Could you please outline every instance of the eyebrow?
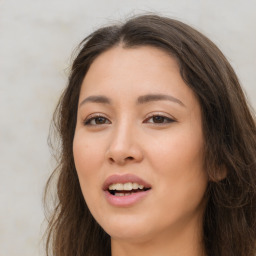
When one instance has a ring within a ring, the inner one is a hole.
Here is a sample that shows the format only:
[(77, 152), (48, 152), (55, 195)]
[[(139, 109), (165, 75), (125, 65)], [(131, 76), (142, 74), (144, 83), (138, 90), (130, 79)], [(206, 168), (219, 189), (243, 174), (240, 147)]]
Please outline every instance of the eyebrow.
[(160, 94), (148, 94), (146, 95), (140, 96), (137, 101), (138, 104), (142, 104), (154, 101), (159, 101), (166, 100), (171, 101), (177, 103), (182, 106), (185, 106), (183, 102), (176, 98), (170, 95)]
[[(143, 104), (154, 101), (160, 101), (167, 100), (172, 102), (177, 103), (182, 106), (185, 106), (183, 102), (176, 98), (170, 95), (160, 94), (146, 94), (148, 95), (139, 96), (137, 100), (137, 104)], [(79, 106), (83, 105), (88, 102), (95, 103), (107, 104), (111, 104), (111, 100), (108, 97), (99, 95), (94, 95), (96, 96), (90, 96), (84, 99), (79, 105)]]
[(80, 106), (88, 102), (96, 103), (109, 104), (111, 103), (111, 100), (108, 98), (104, 96), (98, 95), (94, 95), (96, 96), (90, 96), (84, 99), (79, 105)]

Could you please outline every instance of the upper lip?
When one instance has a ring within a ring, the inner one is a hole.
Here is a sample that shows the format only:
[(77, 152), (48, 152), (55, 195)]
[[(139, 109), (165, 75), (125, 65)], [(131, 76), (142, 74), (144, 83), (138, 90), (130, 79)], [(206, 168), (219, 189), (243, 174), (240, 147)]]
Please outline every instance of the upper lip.
[(103, 184), (103, 189), (104, 191), (108, 190), (108, 189), (111, 184), (122, 183), (122, 184), (130, 182), (133, 183), (137, 183), (142, 185), (146, 188), (151, 188), (151, 185), (147, 182), (141, 178), (135, 175), (131, 174), (127, 174), (121, 175), (116, 174), (108, 177), (107, 178)]

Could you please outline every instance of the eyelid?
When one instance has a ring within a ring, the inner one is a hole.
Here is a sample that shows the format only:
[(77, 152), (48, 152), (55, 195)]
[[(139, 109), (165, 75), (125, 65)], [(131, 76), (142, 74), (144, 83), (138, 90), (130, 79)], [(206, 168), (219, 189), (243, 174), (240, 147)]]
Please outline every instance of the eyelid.
[[(108, 124), (112, 123), (111, 122), (107, 116), (105, 114), (101, 113), (93, 113), (91, 114), (84, 119), (83, 122), (84, 125), (93, 126), (98, 126)], [(108, 119), (108, 123), (100, 124), (90, 124), (89, 122), (98, 117), (101, 117), (106, 119), (107, 121)]]
[[(157, 125), (164, 125), (178, 121), (174, 118), (174, 117), (169, 114), (161, 112), (152, 112), (148, 114), (147, 114), (143, 122), (143, 123), (147, 123)], [(109, 117), (102, 113), (93, 113), (89, 115), (83, 120), (83, 124), (89, 126), (99, 126), (109, 124), (111, 124)], [(101, 117), (106, 119), (107, 121), (107, 123), (99, 124), (90, 124), (90, 123), (92, 120), (98, 118), (96, 117)], [(161, 123), (153, 122), (148, 122), (149, 118), (150, 119), (156, 117), (163, 117), (165, 120), (166, 121)]]
[(164, 125), (170, 123), (177, 122), (176, 118), (175, 118), (169, 114), (161, 112), (153, 112), (146, 115), (145, 120), (144, 119), (143, 123), (147, 123), (145, 121), (149, 120), (149, 119), (157, 116), (162, 117), (168, 120), (168, 122), (160, 123), (151, 123), (149, 124), (160, 125)]

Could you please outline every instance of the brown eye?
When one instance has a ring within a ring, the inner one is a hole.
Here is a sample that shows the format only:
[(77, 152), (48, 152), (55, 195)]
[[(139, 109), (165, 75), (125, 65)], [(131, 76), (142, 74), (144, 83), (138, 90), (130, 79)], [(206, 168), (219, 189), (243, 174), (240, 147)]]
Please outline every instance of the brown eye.
[(154, 123), (162, 123), (166, 120), (165, 119), (163, 116), (155, 116), (153, 117), (152, 118)]
[(168, 117), (160, 115), (154, 115), (150, 117), (145, 120), (144, 123), (160, 124), (165, 124), (174, 122), (176, 121)]
[(106, 121), (107, 119), (103, 117), (99, 117), (95, 118), (95, 124), (102, 124), (106, 123)]
[(86, 125), (99, 125), (108, 124), (111, 122), (108, 119), (102, 116), (96, 116), (98, 117), (94, 117), (90, 118), (83, 123)]

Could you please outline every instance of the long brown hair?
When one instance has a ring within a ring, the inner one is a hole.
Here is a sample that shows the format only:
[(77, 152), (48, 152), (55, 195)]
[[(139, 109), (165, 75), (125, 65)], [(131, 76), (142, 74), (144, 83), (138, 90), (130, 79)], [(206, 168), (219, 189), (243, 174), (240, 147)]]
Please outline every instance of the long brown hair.
[(187, 85), (193, 90), (201, 106), (205, 147), (205, 168), (209, 177), (209, 182), (206, 194), (207, 202), (203, 222), (204, 245), (206, 256), (251, 256), (255, 255), (256, 229), (256, 128), (253, 116), (250, 112), (235, 72), (219, 49), (206, 37), (191, 27), (179, 21), (172, 19), (155, 15), (143, 15), (131, 19), (123, 24), (106, 27), (99, 29), (83, 40), (80, 45), (79, 52), (73, 63), (67, 87), (62, 95), (54, 115), (54, 128), (60, 140), (58, 166), (48, 181), (45, 192), (46, 204), (50, 186), (57, 177), (57, 190), (54, 208), (49, 218), (46, 248), (47, 255), (62, 256), (101, 256), (111, 255), (110, 238), (94, 219), (87, 207), (81, 191), (74, 163), (72, 148), (76, 122), (77, 108), (81, 84), (92, 62), (103, 52), (117, 45), (127, 48), (149, 45), (163, 50), (176, 59), (180, 68), (180, 74)]

